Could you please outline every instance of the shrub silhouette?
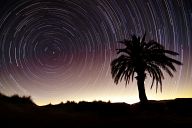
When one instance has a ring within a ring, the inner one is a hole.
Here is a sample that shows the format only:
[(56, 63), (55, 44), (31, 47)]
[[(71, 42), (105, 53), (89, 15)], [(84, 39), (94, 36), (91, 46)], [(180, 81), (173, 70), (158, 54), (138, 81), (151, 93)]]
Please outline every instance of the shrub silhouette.
[(26, 97), (28, 96), (19, 97), (21, 96), (15, 95), (14, 95), (10, 97), (6, 96), (2, 94), (0, 94), (0, 96), (1, 102), (5, 103), (9, 103), (21, 105), (35, 105), (30, 96)]
[(173, 73), (172, 72), (176, 71), (174, 64), (181, 65), (181, 62), (169, 57), (168, 55), (172, 55), (174, 56), (179, 55), (178, 53), (173, 51), (167, 50), (160, 44), (153, 40), (146, 42), (145, 39), (146, 34), (145, 33), (142, 39), (141, 39), (135, 35), (134, 34), (130, 40), (124, 40), (119, 42), (124, 45), (125, 45), (125, 48), (119, 49), (117, 49), (117, 54), (120, 54), (120, 56), (112, 61), (111, 64), (111, 71), (112, 77), (114, 81), (116, 84), (124, 78), (125, 82), (126, 80), (126, 86), (132, 78), (132, 82), (136, 72), (137, 76), (136, 77), (139, 94), (139, 98), (141, 103), (145, 103), (148, 101), (146, 96), (144, 82), (146, 77), (146, 73), (149, 73), (149, 76), (152, 77), (152, 83), (151, 88), (152, 88), (155, 81), (156, 81), (156, 93), (157, 91), (158, 85), (160, 85), (160, 89), (162, 92), (162, 79), (164, 79), (164, 76), (162, 70), (166, 71), (171, 77), (173, 77)]
[(14, 102), (18, 104), (34, 104), (33, 101), (32, 101), (30, 96), (26, 97), (26, 96), (21, 97), (17, 95), (14, 95), (10, 97), (11, 102)]

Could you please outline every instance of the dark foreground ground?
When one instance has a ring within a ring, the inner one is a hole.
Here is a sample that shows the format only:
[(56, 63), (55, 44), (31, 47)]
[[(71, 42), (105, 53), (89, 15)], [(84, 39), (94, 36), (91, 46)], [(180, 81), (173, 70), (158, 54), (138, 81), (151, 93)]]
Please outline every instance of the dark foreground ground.
[(192, 127), (192, 99), (180, 99), (161, 101), (151, 101), (146, 105), (144, 106), (138, 103), (131, 105), (123, 103), (118, 103), (94, 102), (79, 102), (81, 103), (68, 102), (64, 104), (41, 106), (41, 107), (36, 105), (27, 97), (21, 98), (17, 96), (9, 97), (3, 96), (5, 95), (0, 95), (0, 127), (4, 128), (11, 127), (15, 128), (27, 127), (25, 128), (32, 127), (34, 128), (51, 127), (55, 128), (60, 127), (66, 128), (79, 127), (99, 127), (115, 127), (119, 128), (130, 127), (141, 127), (145, 128), (149, 126), (152, 127), (172, 127), (170, 128), (179, 127)]

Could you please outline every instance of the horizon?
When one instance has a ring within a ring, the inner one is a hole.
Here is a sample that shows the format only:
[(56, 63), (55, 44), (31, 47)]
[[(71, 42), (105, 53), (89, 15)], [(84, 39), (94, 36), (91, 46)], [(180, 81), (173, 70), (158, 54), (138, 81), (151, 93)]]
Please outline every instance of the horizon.
[(176, 66), (177, 72), (174, 72), (174, 78), (169, 77), (164, 71), (165, 78), (162, 82), (163, 90), (161, 94), (159, 87), (157, 94), (154, 87), (150, 90), (151, 80), (148, 73), (145, 83), (146, 94), (149, 100), (156, 100), (182, 98), (192, 98), (192, 61), (191, 57), (192, 43), (192, 1), (188, 0), (170, 1), (157, 1), (140, 0), (126, 1), (112, 0), (108, 1), (104, 0), (72, 0), (68, 1), (54, 0), (40, 0), (36, 1), (28, 0), (1, 0), (0, 4), (0, 92), (8, 96), (16, 94), (23, 96), (31, 96), (34, 102), (39, 105), (52, 103), (55, 104), (65, 101), (91, 101), (98, 100), (115, 102), (136, 103), (139, 99), (136, 81), (135, 79), (125, 87), (125, 82), (123, 81), (117, 85), (115, 85), (111, 75), (111, 70), (110, 65), (111, 61), (117, 57), (116, 50), (122, 46), (116, 42), (126, 39), (130, 39), (130, 35), (135, 34), (142, 37), (146, 31), (146, 41), (154, 40), (162, 44), (165, 48), (180, 53), (175, 59), (181, 61), (183, 66)]
[[(36, 99), (32, 96), (28, 95), (20, 95), (16, 94), (10, 95), (2, 94), (6, 96), (7, 96), (11, 97), (9, 96), (18, 95), (20, 97), (30, 97), (33, 102), (37, 105), (39, 106), (43, 106), (51, 104), (52, 105), (56, 105), (61, 103), (72, 102), (78, 103), (82, 101), (89, 102), (100, 101), (104, 102), (117, 103), (122, 103), (131, 104), (129, 105), (134, 104), (140, 102), (139, 99), (137, 92), (134, 97), (133, 95), (132, 98), (131, 98), (124, 96), (125, 97), (121, 96), (118, 97), (112, 96), (116, 98), (112, 99), (114, 98), (109, 99), (111, 98), (107, 98), (99, 99), (97, 98), (93, 99), (95, 98), (90, 99), (92, 98), (87, 99), (89, 98), (73, 99), (65, 99), (61, 100), (63, 99), (54, 100), (54, 98), (51, 99), (53, 100), (46, 100), (48, 101), (44, 100)], [(158, 93), (160, 94), (156, 94), (156, 97), (152, 96), (153, 97), (148, 96), (148, 100), (162, 101), (165, 100), (172, 100), (182, 98), (192, 98), (192, 96), (186, 95), (181, 95), (177, 97), (176, 98), (173, 94), (171, 98), (163, 97), (159, 97), (157, 96), (162, 96), (160, 92)], [(153, 91), (155, 92), (155, 90), (150, 90)]]
[[(100, 99), (96, 100), (78, 100), (80, 101), (69, 100), (52, 103), (51, 102), (46, 104), (39, 104), (35, 102), (31, 96), (27, 96), (23, 95), (23, 96), (17, 94), (9, 96), (7, 95), (5, 95), (1, 93), (1, 95), (3, 95), (10, 98), (13, 96), (18, 96), (20, 98), (28, 98), (36, 105), (41, 107), (49, 105), (56, 105), (65, 104), (69, 102), (71, 102), (69, 103), (73, 102), (77, 104), (81, 103), (82, 102), (86, 102), (90, 103), (94, 102), (98, 102), (113, 103), (111, 104), (116, 103), (123, 103), (127, 104), (132, 105), (136, 104), (140, 102), (138, 99), (138, 101), (130, 102), (118, 101), (120, 100), (115, 101), (107, 100), (109, 101), (105, 100), (98, 100)], [(175, 97), (177, 98), (162, 99), (149, 99), (149, 101), (166, 101), (180, 99), (192, 99), (191, 97)]]

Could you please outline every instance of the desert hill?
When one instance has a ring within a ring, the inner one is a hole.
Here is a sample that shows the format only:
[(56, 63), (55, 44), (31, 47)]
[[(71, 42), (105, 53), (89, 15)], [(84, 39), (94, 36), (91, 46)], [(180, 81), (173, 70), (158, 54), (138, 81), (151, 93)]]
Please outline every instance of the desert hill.
[(83, 101), (78, 103), (68, 101), (67, 103), (61, 103), (57, 105), (52, 105), (38, 106), (28, 97), (20, 97), (16, 95), (9, 97), (0, 94), (0, 124), (8, 126), (31, 127), (68, 127), (99, 127), (103, 126), (108, 127), (125, 127), (133, 126), (137, 127), (144, 126), (153, 126), (157, 127), (168, 126), (174, 127), (173, 126), (189, 127), (192, 126), (192, 99), (188, 98), (183, 98), (173, 100), (151, 101), (147, 104), (143, 105), (138, 103), (131, 105), (124, 103), (114, 103), (98, 101), (88, 102)]

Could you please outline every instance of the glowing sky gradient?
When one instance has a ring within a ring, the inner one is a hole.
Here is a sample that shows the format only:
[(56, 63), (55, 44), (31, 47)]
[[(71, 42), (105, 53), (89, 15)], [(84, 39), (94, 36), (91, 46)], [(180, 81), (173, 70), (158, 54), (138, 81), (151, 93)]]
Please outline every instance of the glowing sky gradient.
[(153, 39), (164, 45), (167, 49), (176, 51), (181, 55), (175, 58), (183, 62), (183, 66), (177, 68), (174, 78), (166, 77), (163, 83), (163, 93), (156, 93), (155, 88), (150, 91), (150, 78), (145, 82), (148, 99), (153, 99), (157, 100), (166, 99), (170, 99), (180, 97), (192, 97), (192, 61), (191, 57), (192, 43), (192, 0), (1, 0), (0, 5), (0, 90), (3, 94), (10, 95), (17, 94), (22, 95), (31, 96), (35, 103), (41, 105), (50, 103), (55, 104), (69, 100), (77, 102), (83, 100), (87, 101), (100, 100), (106, 101), (134, 103), (139, 101), (136, 82), (130, 83), (125, 89), (125, 83), (123, 82), (118, 85), (114, 85), (110, 72), (110, 61), (116, 57), (116, 53), (115, 49), (121, 46), (116, 42), (128, 38), (132, 34), (143, 35), (146, 30), (147, 34), (147, 40)]

